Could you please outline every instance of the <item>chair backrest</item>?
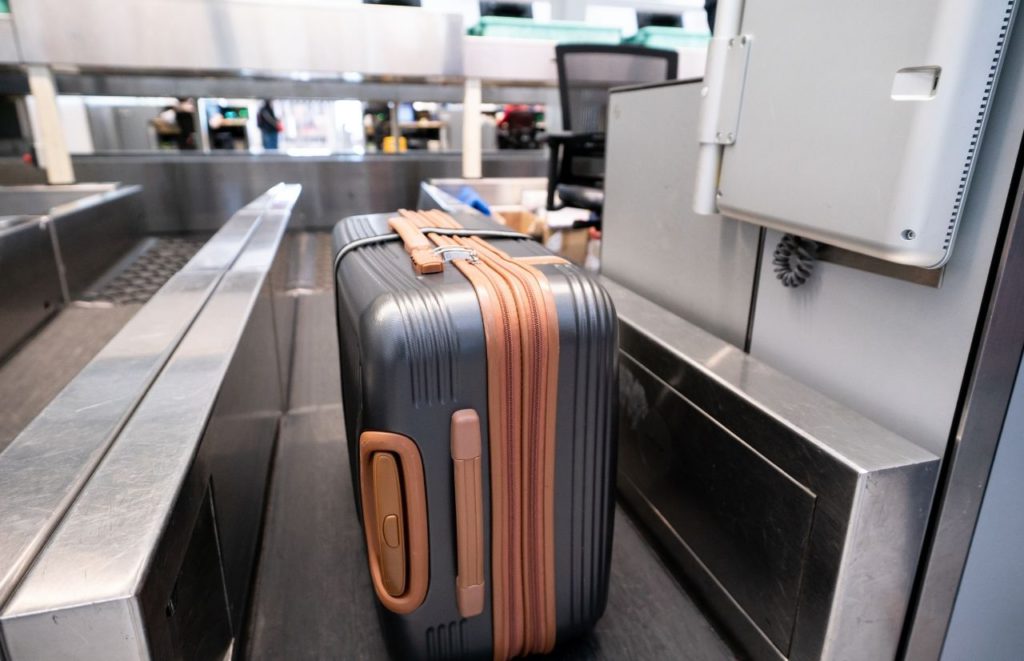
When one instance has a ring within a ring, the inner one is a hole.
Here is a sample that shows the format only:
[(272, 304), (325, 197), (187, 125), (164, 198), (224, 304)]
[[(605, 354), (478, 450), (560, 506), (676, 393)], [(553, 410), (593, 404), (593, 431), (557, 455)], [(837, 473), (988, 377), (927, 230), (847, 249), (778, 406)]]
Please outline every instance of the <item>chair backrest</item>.
[(614, 87), (670, 80), (677, 77), (678, 52), (630, 45), (563, 44), (555, 46), (564, 130), (576, 133), (599, 133), (605, 131), (609, 90)]

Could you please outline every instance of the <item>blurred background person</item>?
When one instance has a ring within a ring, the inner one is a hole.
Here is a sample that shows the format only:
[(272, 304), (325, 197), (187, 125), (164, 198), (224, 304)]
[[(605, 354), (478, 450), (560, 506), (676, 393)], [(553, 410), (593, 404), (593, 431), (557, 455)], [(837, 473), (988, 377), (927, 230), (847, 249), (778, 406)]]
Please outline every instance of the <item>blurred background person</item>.
[(257, 121), (262, 137), (263, 148), (269, 150), (274, 150), (278, 149), (278, 139), (281, 128), (281, 123), (274, 111), (270, 99), (265, 99), (258, 113)]

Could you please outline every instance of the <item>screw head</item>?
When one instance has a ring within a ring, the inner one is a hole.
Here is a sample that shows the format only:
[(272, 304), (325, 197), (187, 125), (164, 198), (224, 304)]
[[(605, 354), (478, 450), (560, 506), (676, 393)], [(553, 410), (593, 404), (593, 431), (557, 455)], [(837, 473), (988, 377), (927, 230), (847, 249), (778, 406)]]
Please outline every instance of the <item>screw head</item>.
[(905, 240), (914, 240), (916, 237), (916, 232), (911, 229), (906, 229), (901, 233), (901, 237)]

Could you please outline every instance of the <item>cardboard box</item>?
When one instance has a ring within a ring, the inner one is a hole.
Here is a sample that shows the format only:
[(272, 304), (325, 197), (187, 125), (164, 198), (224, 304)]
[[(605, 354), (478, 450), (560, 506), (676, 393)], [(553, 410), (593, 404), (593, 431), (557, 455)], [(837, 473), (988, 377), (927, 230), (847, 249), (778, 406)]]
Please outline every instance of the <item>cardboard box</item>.
[(546, 242), (548, 235), (546, 222), (531, 212), (521, 207), (492, 207), (493, 216), (495, 220), (505, 225), (512, 230), (529, 235), (542, 243)]

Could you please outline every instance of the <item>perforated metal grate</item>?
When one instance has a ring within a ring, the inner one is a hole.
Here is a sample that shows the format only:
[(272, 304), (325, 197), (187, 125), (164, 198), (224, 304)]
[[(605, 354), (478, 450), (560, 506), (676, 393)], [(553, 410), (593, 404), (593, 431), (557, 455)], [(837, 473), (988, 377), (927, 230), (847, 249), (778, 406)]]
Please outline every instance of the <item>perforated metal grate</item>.
[(145, 303), (178, 271), (189, 261), (206, 241), (206, 237), (166, 237), (158, 239), (126, 267), (112, 278), (103, 283), (96, 291), (90, 291), (83, 295), (82, 300), (89, 302), (102, 302), (118, 305), (124, 305)]

